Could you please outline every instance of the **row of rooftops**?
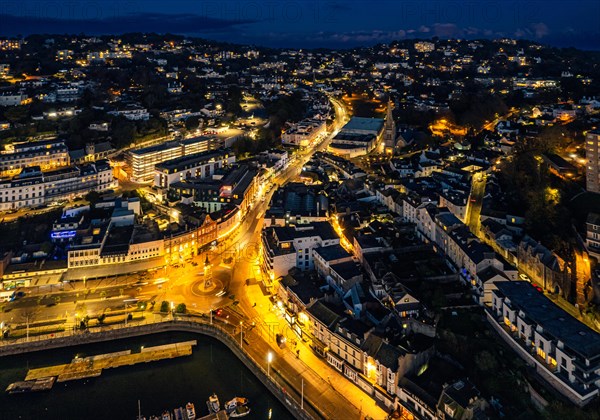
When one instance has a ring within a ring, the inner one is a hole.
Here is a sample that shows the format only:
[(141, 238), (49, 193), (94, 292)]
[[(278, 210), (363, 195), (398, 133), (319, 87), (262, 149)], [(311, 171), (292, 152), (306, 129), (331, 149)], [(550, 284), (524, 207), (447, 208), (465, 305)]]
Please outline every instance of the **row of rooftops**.
[(175, 148), (183, 147), (200, 143), (213, 141), (215, 137), (207, 136), (197, 136), (199, 137), (187, 138), (188, 139), (175, 140), (159, 144), (131, 150), (128, 152), (133, 156), (142, 156), (156, 152), (170, 149)]
[(159, 163), (155, 165), (155, 169), (167, 173), (172, 173), (185, 170), (198, 165), (199, 164), (213, 160), (227, 159), (231, 156), (234, 161), (235, 159), (233, 152), (229, 149), (217, 149), (219, 150), (201, 152), (176, 158)]
[(50, 182), (75, 176), (86, 176), (95, 174), (101, 172), (111, 170), (110, 164), (105, 160), (100, 160), (93, 163), (89, 163), (77, 166), (74, 165), (43, 172), (39, 166), (34, 166), (23, 168), (19, 174), (10, 179), (0, 180), (0, 184), (22, 185), (35, 183)]
[(576, 319), (553, 302), (542, 293), (538, 292), (529, 282), (521, 281), (513, 281), (509, 282), (496, 282), (497, 291), (492, 292), (498, 296), (509, 300), (511, 308), (523, 312), (527, 319), (542, 327), (544, 332), (562, 342), (571, 350), (590, 360), (600, 363), (600, 334)]

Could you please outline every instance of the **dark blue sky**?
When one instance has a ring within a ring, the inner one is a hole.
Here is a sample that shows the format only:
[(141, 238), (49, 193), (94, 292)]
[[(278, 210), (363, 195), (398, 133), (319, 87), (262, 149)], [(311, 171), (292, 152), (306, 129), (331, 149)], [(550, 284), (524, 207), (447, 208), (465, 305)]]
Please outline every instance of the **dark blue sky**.
[(580, 48), (600, 50), (600, 1), (580, 0), (547, 1), (487, 0), (352, 0), (348, 1), (324, 0), (95, 0), (0, 0), (0, 32), (6, 35), (41, 33), (84, 33), (96, 34), (140, 31), (161, 33), (170, 32), (240, 43), (249, 43), (279, 47), (349, 47), (406, 38), (428, 38), (436, 35), (442, 38), (496, 38), (502, 36), (530, 39), (557, 46), (575, 46)]

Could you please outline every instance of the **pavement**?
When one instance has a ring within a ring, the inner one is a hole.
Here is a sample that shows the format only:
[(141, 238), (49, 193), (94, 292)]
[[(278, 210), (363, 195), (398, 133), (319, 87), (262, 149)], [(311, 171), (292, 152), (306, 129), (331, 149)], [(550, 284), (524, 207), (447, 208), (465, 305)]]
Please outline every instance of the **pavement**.
[[(267, 340), (269, 348), (275, 355), (272, 366), (288, 375), (295, 375), (296, 389), (300, 389), (302, 378), (304, 379), (305, 393), (308, 397), (314, 396), (319, 403), (332, 419), (358, 419), (369, 416), (375, 419), (384, 419), (388, 416), (384, 410), (376, 405), (374, 400), (333, 368), (322, 358), (316, 355), (313, 350), (290, 329), (288, 323), (277, 314), (268, 296), (264, 294), (260, 284), (252, 284), (247, 287), (244, 308), (251, 307), (245, 310), (251, 320), (260, 320), (264, 323), (258, 330), (262, 338)], [(275, 336), (278, 332), (289, 338), (286, 348), (281, 349), (276, 345)], [(343, 408), (339, 406), (339, 400), (345, 400), (349, 402)], [(293, 347), (291, 342), (291, 337), (295, 337), (297, 346)], [(332, 402), (324, 400), (325, 396), (330, 396)], [(254, 341), (249, 339), (251, 347), (255, 345)], [(280, 362), (282, 358), (288, 366)], [(295, 350), (300, 350), (298, 355)]]

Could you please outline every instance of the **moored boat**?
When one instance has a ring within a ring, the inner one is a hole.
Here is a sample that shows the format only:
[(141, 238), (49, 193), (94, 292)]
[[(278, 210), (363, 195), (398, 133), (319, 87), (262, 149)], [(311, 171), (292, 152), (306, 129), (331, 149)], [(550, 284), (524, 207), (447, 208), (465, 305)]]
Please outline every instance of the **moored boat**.
[(207, 402), (207, 406), (209, 410), (209, 412), (213, 414), (219, 412), (220, 410), (220, 403), (218, 397), (214, 392), (209, 398)]
[(179, 407), (174, 410), (174, 419), (177, 420), (187, 420), (187, 418), (185, 414), (183, 408)]
[(228, 413), (230, 418), (234, 418), (243, 417), (249, 414), (251, 410), (248, 406), (244, 405), (237, 405), (234, 410), (229, 413)]
[(240, 406), (244, 406), (248, 404), (248, 399), (244, 397), (235, 397), (229, 401), (226, 402), (224, 406), (225, 410), (229, 412), (229, 411), (233, 411), (236, 407)]
[(194, 403), (189, 402), (186, 404), (186, 408), (187, 420), (194, 420), (196, 419), (196, 415)]

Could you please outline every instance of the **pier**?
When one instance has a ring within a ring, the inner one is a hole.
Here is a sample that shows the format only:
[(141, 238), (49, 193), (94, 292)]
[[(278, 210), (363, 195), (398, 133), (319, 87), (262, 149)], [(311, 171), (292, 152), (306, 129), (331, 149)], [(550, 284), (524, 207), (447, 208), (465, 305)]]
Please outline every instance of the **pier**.
[(64, 382), (72, 380), (78, 380), (100, 376), (104, 369), (115, 368), (123, 366), (129, 366), (141, 363), (145, 363), (191, 355), (192, 353), (192, 347), (196, 345), (197, 341), (190, 341), (152, 347), (142, 348), (139, 353), (133, 353), (129, 350), (118, 352), (73, 359), (69, 364), (58, 365), (32, 369), (28, 371), (25, 381), (33, 381), (48, 378), (56, 378), (56, 382)]

